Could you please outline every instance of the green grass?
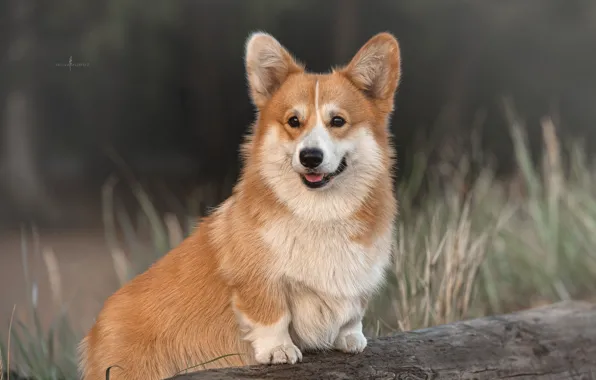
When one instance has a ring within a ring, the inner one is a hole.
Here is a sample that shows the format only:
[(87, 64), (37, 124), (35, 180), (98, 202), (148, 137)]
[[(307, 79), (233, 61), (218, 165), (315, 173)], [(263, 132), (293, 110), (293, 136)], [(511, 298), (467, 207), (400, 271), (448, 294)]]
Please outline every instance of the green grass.
[[(522, 125), (511, 106), (506, 104), (518, 167), (518, 174), (508, 180), (495, 179), (490, 164), (475, 173), (470, 170), (472, 157), (460, 154), (457, 161), (441, 163), (441, 167), (428, 167), (426, 154), (417, 155), (417, 168), (407, 184), (399, 185), (400, 216), (396, 226), (395, 257), (386, 286), (371, 303), (365, 322), (367, 335), (376, 336), (398, 331), (416, 329), (473, 317), (512, 311), (565, 299), (590, 298), (596, 293), (596, 180), (596, 174), (579, 144), (569, 144), (564, 155), (550, 119), (543, 120), (543, 157), (540, 165), (532, 165)], [(106, 238), (118, 277), (122, 283), (141, 271), (189, 233), (193, 227), (193, 220), (181, 221), (173, 215), (161, 216), (151, 202), (149, 196), (128, 171), (124, 177), (139, 202), (141, 213), (132, 217), (120, 206), (114, 194), (115, 178), (109, 180), (103, 188), (104, 219)], [(82, 333), (73, 329), (66, 315), (66, 304), (49, 330), (42, 329), (36, 316), (36, 300), (32, 295), (30, 312), (33, 321), (14, 321), (11, 337), (12, 366), (21, 374), (37, 379), (76, 379), (75, 346)], [(198, 203), (215, 204), (229, 191), (207, 187), (201, 189), (193, 199), (196, 216)], [(53, 274), (52, 253), (45, 252), (44, 257), (55, 291), (59, 293), (59, 275)], [(139, 226), (144, 226), (152, 242), (149, 252), (143, 244)], [(414, 202), (425, 180), (430, 182), (430, 189), (419, 202)], [(0, 349), (6, 369), (7, 339), (1, 339)], [(23, 261), (26, 269), (30, 249), (23, 239)], [(30, 294), (34, 295), (35, 283), (25, 272)]]
[[(29, 298), (27, 303), (30, 309), (27, 313), (31, 320), (19, 320), (11, 318), (8, 338), (0, 340), (0, 350), (2, 361), (2, 367), (8, 368), (7, 354), (11, 353), (11, 368), (21, 375), (34, 379), (54, 380), (76, 378), (77, 368), (76, 348), (80, 336), (73, 328), (67, 315), (68, 303), (62, 303), (60, 299), (60, 280), (56, 265), (57, 261), (51, 250), (40, 251), (36, 231), (32, 229), (33, 253), (26, 237), (26, 231), (22, 231), (21, 249), (25, 280)], [(32, 278), (29, 270), (31, 258), (38, 254), (43, 258), (57, 306), (58, 314), (49, 328), (44, 329), (39, 318), (37, 294), (38, 284), (36, 279)]]

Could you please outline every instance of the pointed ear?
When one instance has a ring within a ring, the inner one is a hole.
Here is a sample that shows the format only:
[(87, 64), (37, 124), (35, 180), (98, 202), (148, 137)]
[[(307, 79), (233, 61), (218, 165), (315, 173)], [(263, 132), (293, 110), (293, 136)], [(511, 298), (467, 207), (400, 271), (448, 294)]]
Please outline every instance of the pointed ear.
[(259, 108), (263, 107), (273, 94), (287, 78), (290, 74), (303, 71), (304, 67), (293, 59), (290, 53), (273, 37), (267, 33), (259, 32), (255, 32), (248, 38), (246, 43), (245, 58), (246, 72), (251, 96), (254, 104)]
[(375, 100), (387, 100), (393, 102), (393, 97), (399, 82), (401, 72), (399, 43), (390, 33), (379, 33), (373, 37), (360, 49), (347, 66), (340, 71), (359, 89), (364, 92), (367, 96)]

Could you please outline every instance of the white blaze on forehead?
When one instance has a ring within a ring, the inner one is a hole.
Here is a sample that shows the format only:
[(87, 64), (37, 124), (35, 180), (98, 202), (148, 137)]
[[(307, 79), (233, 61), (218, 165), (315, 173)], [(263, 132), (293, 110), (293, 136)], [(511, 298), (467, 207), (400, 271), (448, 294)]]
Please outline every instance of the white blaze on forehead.
[(317, 124), (320, 124), (324, 126), (323, 118), (329, 118), (335, 113), (339, 112), (339, 107), (334, 103), (325, 103), (321, 105), (319, 102), (319, 83), (317, 80), (315, 88), (315, 107), (317, 119)]
[(311, 148), (318, 148), (324, 151), (325, 156), (333, 150), (333, 142), (330, 135), (326, 129), (319, 106), (319, 81), (316, 81), (315, 86), (315, 106), (314, 110), (316, 117), (315, 126), (307, 133), (299, 144), (298, 149)]
[(321, 119), (320, 120), (319, 107), (319, 81), (317, 80), (315, 84), (315, 109), (317, 117), (317, 124)]

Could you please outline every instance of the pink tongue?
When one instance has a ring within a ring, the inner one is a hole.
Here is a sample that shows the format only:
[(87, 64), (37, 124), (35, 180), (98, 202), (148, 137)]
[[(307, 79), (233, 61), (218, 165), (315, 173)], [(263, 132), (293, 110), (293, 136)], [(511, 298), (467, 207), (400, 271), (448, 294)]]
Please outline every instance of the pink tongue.
[(312, 183), (316, 182), (320, 182), (323, 179), (324, 175), (322, 174), (305, 174), (304, 176), (308, 182), (312, 182)]

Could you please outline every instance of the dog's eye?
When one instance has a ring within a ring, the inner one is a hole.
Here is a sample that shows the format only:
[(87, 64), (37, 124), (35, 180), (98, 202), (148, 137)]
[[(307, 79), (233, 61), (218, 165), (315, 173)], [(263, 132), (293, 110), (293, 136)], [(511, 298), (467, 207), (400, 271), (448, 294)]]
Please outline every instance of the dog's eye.
[(346, 122), (342, 117), (336, 116), (331, 119), (331, 126), (336, 127), (340, 127), (344, 126)]
[(296, 128), (300, 127), (300, 120), (295, 116), (288, 118), (288, 125), (293, 128)]

